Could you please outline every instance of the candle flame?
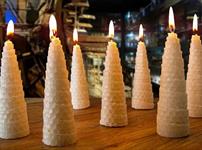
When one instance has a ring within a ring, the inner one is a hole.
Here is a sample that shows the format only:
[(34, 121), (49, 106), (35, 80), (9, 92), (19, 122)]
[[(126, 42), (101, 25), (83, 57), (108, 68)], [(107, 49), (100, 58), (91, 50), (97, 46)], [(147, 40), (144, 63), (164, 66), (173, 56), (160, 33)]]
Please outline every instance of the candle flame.
[(173, 9), (174, 8), (170, 7), (169, 12), (169, 25), (170, 31), (174, 31), (175, 29), (175, 23), (174, 16)]
[(193, 31), (198, 31), (198, 18), (196, 14), (194, 14), (193, 23)]
[(74, 28), (73, 35), (73, 40), (74, 42), (78, 42), (78, 32), (76, 28)]
[(14, 24), (12, 20), (10, 20), (7, 26), (7, 34), (5, 35), (10, 36), (14, 34)]
[(140, 24), (139, 31), (139, 40), (142, 40), (144, 35), (143, 32), (143, 26), (144, 25)]
[(111, 19), (109, 26), (109, 33), (108, 34), (109, 38), (114, 38), (114, 25), (112, 20)]
[(55, 36), (56, 36), (57, 28), (57, 23), (54, 15), (51, 15), (49, 21), (49, 26), (50, 34), (49, 32), (50, 39)]

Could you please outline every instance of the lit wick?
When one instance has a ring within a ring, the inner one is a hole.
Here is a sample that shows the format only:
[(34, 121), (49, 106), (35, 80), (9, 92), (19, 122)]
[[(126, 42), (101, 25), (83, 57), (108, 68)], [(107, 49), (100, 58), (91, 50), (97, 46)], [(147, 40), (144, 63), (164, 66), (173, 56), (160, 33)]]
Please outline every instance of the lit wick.
[(74, 28), (73, 33), (73, 44), (76, 45), (78, 44), (78, 32), (76, 28)]
[(198, 18), (196, 14), (194, 14), (193, 23), (193, 34), (197, 34), (198, 30)]
[(56, 37), (57, 35), (57, 31), (56, 30), (52, 30), (53, 36)]
[(175, 24), (174, 15), (172, 7), (170, 7), (169, 12), (169, 26), (170, 32), (174, 32), (175, 28)]
[(54, 15), (51, 15), (49, 21), (49, 28), (50, 32), (49, 35), (50, 39), (52, 39), (56, 37), (57, 35), (57, 23)]
[(144, 25), (140, 24), (139, 31), (139, 41), (143, 42), (144, 40), (143, 26)]
[(171, 26), (170, 24), (169, 28), (170, 32), (174, 32), (175, 30), (172, 24)]
[(109, 26), (109, 30), (108, 37), (111, 42), (114, 38), (114, 25), (112, 20), (111, 19)]
[(6, 36), (7, 34), (7, 39), (11, 41), (13, 39), (14, 33), (14, 24), (12, 20), (10, 20), (7, 26), (7, 31)]

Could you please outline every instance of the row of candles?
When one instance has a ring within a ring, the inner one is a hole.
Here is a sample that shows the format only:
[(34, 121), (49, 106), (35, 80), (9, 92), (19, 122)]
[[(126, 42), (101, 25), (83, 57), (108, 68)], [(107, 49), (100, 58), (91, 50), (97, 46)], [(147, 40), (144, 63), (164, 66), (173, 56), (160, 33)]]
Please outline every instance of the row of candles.
[[(70, 110), (68, 102), (70, 98), (68, 91), (62, 88), (67, 87), (66, 76), (63, 83), (63, 79), (57, 79), (63, 77), (61, 73), (68, 74), (64, 71), (66, 68), (60, 68), (62, 71), (57, 68), (53, 72), (51, 69), (55, 68), (49, 65), (49, 74), (46, 74), (46, 79), (50, 79), (54, 78), (55, 82), (50, 82), (46, 81), (47, 83), (50, 87), (45, 87), (44, 110), (43, 142), (48, 145), (57, 146), (65, 145), (68, 143), (75, 143), (76, 139), (72, 111)], [(188, 115), (186, 115), (186, 108), (181, 109), (181, 104), (187, 106), (186, 96), (185, 98), (186, 93), (185, 89), (183, 73), (183, 67), (173, 66), (176, 67), (172, 70), (170, 66), (167, 66), (166, 60), (163, 60), (162, 73), (161, 77), (160, 98), (158, 105), (157, 124), (157, 133), (162, 136), (167, 137), (180, 137), (188, 135), (188, 121), (181, 123)], [(113, 80), (111, 73), (107, 72), (113, 65), (120, 68), (111, 68), (114, 71), (121, 70), (120, 64), (116, 64), (108, 65), (110, 66), (105, 66), (106, 72), (105, 70), (106, 75), (110, 75), (104, 85), (105, 90), (103, 96), (106, 96), (106, 99), (102, 98), (102, 106), (104, 106), (101, 111), (101, 119), (100, 124), (105, 126), (114, 127), (118, 127), (127, 125), (127, 115), (124, 94), (119, 97), (122, 100), (117, 100), (117, 94), (124, 92), (123, 81), (119, 82), (122, 78), (122, 75), (118, 72), (114, 73), (119, 81), (109, 82), (109, 78)], [(57, 25), (55, 17), (52, 15), (49, 22), (50, 34), (51, 41), (49, 49), (48, 61), (52, 61), (53, 62), (46, 62), (54, 65), (54, 60), (52, 60), (53, 56), (57, 57), (56, 60), (60, 60), (61, 66), (64, 66), (64, 55), (61, 51), (62, 49), (60, 40), (56, 37), (57, 29)], [(175, 59), (181, 60), (179, 49), (180, 49), (179, 40), (176, 33), (174, 33), (175, 27), (174, 14), (171, 6), (169, 13), (169, 26), (171, 33), (168, 34), (165, 50), (164, 58), (170, 58), (171, 51), (175, 53), (176, 52), (177, 57), (173, 56), (173, 62)], [(107, 52), (108, 56), (106, 56), (108, 61), (112, 58), (114, 58), (114, 62), (119, 63), (118, 49), (115, 42), (113, 41), (114, 35), (114, 26), (112, 20), (109, 25), (109, 35), (110, 40), (108, 44)], [(85, 108), (89, 107), (89, 97), (85, 97), (87, 102), (82, 102), (83, 107), (77, 102), (74, 101), (74, 97), (85, 91), (80, 91), (81, 93), (77, 93), (77, 87), (71, 90), (73, 95), (72, 102), (75, 109), (80, 109), (79, 107)], [(4, 43), (10, 48), (12, 48), (11, 38), (14, 33), (14, 25), (12, 21), (9, 21), (7, 29), (7, 34), (8, 40)], [(143, 34), (143, 26), (140, 24), (139, 33), (139, 42), (140, 50), (145, 49)], [(80, 51), (80, 48), (78, 44), (78, 34), (75, 28), (73, 33), (74, 45), (74, 51)], [(152, 101), (147, 102), (139, 102), (142, 104), (134, 106), (141, 106), (141, 109), (152, 109), (154, 106)], [(192, 38), (196, 38), (200, 37), (196, 33), (198, 29), (197, 22), (197, 16), (194, 14), (193, 27), (195, 34)], [(167, 110), (168, 113), (175, 113), (177, 114), (165, 116), (164, 109), (167, 105), (171, 106)], [(175, 71), (180, 70), (179, 74), (174, 74), (174, 77), (169, 77), (169, 71)], [(176, 84), (178, 92), (172, 88), (174, 80), (172, 78), (176, 77), (177, 84)], [(55, 117), (51, 118), (51, 114), (55, 111), (54, 115), (58, 116), (58, 112), (63, 113), (57, 117), (64, 117), (63, 120)], [(174, 105), (179, 100), (175, 98), (181, 94), (183, 99), (178, 103)], [(194, 113), (202, 114), (202, 110), (199, 111), (195, 109), (192, 114), (194, 117)], [(172, 95), (177, 96), (172, 99), (167, 98)], [(49, 85), (51, 83), (55, 83), (60, 81), (57, 85)], [(62, 110), (63, 106), (67, 106), (67, 110)], [(54, 90), (55, 86), (56, 86), (56, 90), (61, 90), (58, 92)], [(55, 97), (54, 98), (50, 96), (52, 93)], [(120, 90), (114, 92), (113, 89)], [(107, 109), (114, 110), (108, 112)], [(5, 138), (10, 138), (6, 134)], [(53, 123), (56, 121), (58, 126)], [(175, 123), (168, 121), (173, 120)], [(117, 84), (117, 88), (113, 86)], [(60, 101), (61, 105), (57, 105)], [(179, 114), (179, 118), (175, 117)], [(64, 121), (62, 125), (60, 121)], [(63, 133), (55, 133), (60, 131)], [(61, 93), (61, 96), (56, 94)], [(113, 85), (106, 85), (116, 83)], [(108, 114), (113, 112), (115, 114)], [(113, 93), (112, 97), (109, 96)], [(22, 134), (21, 137), (26, 135)], [(111, 91), (108, 91), (108, 87)], [(108, 102), (108, 98), (111, 97)], [(74, 106), (78, 104), (78, 107)], [(28, 128), (26, 134), (28, 134)], [(56, 131), (52, 131), (53, 128)], [(58, 54), (51, 55), (55, 53)], [(168, 68), (163, 68), (165, 66)], [(163, 78), (167, 77), (167, 79)], [(70, 87), (74, 88), (74, 86)], [(0, 130), (1, 132), (1, 125)]]

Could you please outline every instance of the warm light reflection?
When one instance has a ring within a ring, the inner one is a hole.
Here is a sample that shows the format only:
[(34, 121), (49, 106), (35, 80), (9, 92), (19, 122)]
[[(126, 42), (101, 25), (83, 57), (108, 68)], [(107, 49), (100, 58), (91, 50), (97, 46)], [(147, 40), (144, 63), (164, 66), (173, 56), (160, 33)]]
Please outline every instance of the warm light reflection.
[(170, 7), (169, 12), (169, 27), (171, 32), (175, 30), (175, 24), (174, 15), (172, 7)]
[(193, 31), (198, 31), (198, 19), (196, 14), (194, 14), (193, 23)]
[(139, 31), (139, 41), (142, 41), (143, 39), (144, 33), (143, 32), (143, 28), (142, 24), (140, 24)]
[(78, 42), (78, 32), (76, 28), (74, 28), (73, 35), (73, 40), (74, 42)]
[(109, 38), (114, 38), (114, 25), (112, 20), (111, 19), (109, 26), (109, 33), (108, 34)]
[(14, 24), (12, 20), (10, 20), (7, 26), (7, 36), (12, 36), (14, 33)]
[(57, 30), (57, 23), (54, 15), (51, 15), (49, 21), (49, 28), (50, 32), (49, 35), (51, 39), (52, 37), (56, 36)]

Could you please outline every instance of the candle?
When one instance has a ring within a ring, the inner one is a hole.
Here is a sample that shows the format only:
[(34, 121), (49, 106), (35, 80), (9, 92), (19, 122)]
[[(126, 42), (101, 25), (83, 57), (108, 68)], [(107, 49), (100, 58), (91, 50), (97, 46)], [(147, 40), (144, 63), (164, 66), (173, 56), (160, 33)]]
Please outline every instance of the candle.
[(161, 68), (160, 94), (159, 98), (157, 114), (157, 133), (162, 136), (167, 137), (183, 137), (189, 135), (189, 121), (188, 116), (187, 103), (186, 86), (184, 72), (184, 66), (180, 44), (180, 40), (178, 38), (176, 33), (174, 33), (175, 28), (173, 11), (171, 6), (169, 13), (169, 25), (171, 33), (168, 33), (168, 36), (165, 45)]
[(202, 59), (201, 61), (202, 55), (202, 47), (201, 43), (200, 36), (197, 35), (198, 27), (197, 16), (195, 13), (193, 21), (193, 29), (194, 35), (192, 35), (192, 37), (190, 47), (190, 52), (188, 69), (187, 78), (187, 90), (188, 104), (189, 116), (192, 117), (202, 117), (202, 94), (202, 88), (201, 84), (202, 76)]
[(73, 37), (75, 45), (73, 47), (72, 65), (71, 72), (71, 88), (72, 100), (73, 108), (76, 109), (82, 109), (86, 108), (90, 106), (89, 97), (88, 87), (85, 70), (84, 66), (83, 61), (81, 50), (79, 45), (78, 44), (78, 33), (76, 28), (75, 28), (73, 33)]
[(104, 126), (113, 127), (118, 127), (125, 126), (128, 124), (127, 113), (126, 103), (124, 85), (122, 72), (122, 68), (120, 63), (119, 52), (116, 44), (113, 40), (114, 34), (114, 28), (112, 20), (110, 23), (109, 34), (110, 41), (108, 43), (106, 56), (105, 63), (105, 68), (103, 74), (102, 95), (101, 116), (100, 124)]
[(143, 27), (141, 23), (139, 30), (139, 40), (137, 48), (136, 57), (135, 72), (133, 81), (132, 98), (132, 108), (139, 109), (153, 109), (154, 107), (153, 100), (153, 96), (151, 82), (150, 71), (148, 65), (147, 55), (146, 51), (146, 47), (143, 40)]
[(15, 139), (26, 136), (30, 133), (29, 128), (27, 113), (26, 103), (24, 97), (23, 87), (22, 84), (21, 75), (18, 64), (17, 59), (17, 55), (16, 57), (14, 46), (11, 40), (13, 35), (14, 35), (14, 26), (13, 21), (9, 21), (7, 28), (7, 37), (8, 39), (4, 44), (1, 62), (1, 74), (0, 83), (1, 83), (0, 92), (0, 138), (7, 139)]
[(56, 18), (52, 15), (49, 20), (50, 30), (50, 34), (51, 42), (49, 48), (47, 61), (46, 68), (46, 73), (44, 97), (43, 121), (43, 143), (47, 145), (54, 146), (63, 146), (75, 143), (76, 141), (76, 132), (74, 119), (73, 110), (71, 102), (71, 96), (69, 83), (68, 76), (68, 71), (67, 71), (65, 58), (60, 39), (56, 37), (57, 29)]

